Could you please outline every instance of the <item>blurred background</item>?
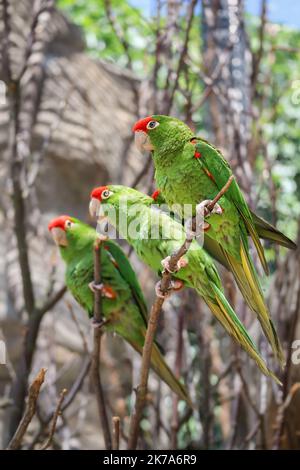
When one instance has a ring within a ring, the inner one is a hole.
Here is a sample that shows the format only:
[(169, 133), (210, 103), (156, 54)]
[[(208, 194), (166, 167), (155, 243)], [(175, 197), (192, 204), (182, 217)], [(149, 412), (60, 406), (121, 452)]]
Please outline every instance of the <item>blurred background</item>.
[[(1, 0), (0, 25), (0, 337), (6, 344), (6, 365), (0, 365), (0, 435), (4, 449), (14, 433), (23, 413), (28, 385), (41, 367), (47, 368), (46, 378), (39, 397), (37, 412), (22, 442), (22, 449), (38, 448), (48, 435), (49, 426), (61, 389), (67, 387), (66, 405), (58, 422), (52, 445), (55, 449), (96, 449), (105, 448), (89, 374), (92, 335), (89, 319), (64, 289), (64, 267), (47, 231), (47, 224), (52, 217), (64, 213), (89, 221), (87, 209), (90, 188), (110, 182), (131, 185), (150, 194), (154, 188), (152, 159), (137, 153), (133, 145), (132, 124), (139, 118), (154, 113), (171, 114), (185, 121), (200, 135), (217, 145), (229, 161), (251, 207), (293, 239), (299, 241), (300, 189), (300, 5), (292, 0), (88, 0)], [(300, 339), (300, 248), (295, 253), (265, 245), (272, 276), (261, 281), (287, 357), (287, 368), (280, 375), (284, 387), (279, 387), (261, 374), (244, 353), (234, 345), (194, 293), (186, 290), (166, 301), (160, 321), (158, 340), (163, 344), (168, 364), (183, 377), (197, 408), (191, 411), (151, 374), (149, 385), (149, 401), (141, 425), (140, 448), (219, 449), (300, 449), (300, 367), (295, 358), (295, 340)], [(101, 372), (109, 416), (118, 415), (121, 421), (121, 448), (126, 448), (130, 410), (134, 401), (133, 386), (137, 385), (140, 360), (117, 336), (105, 335), (102, 343)], [(259, 346), (266, 361), (273, 367), (272, 357), (260, 329), (238, 294), (231, 276), (221, 270), (227, 295)], [(150, 307), (154, 297), (155, 276), (130, 252), (130, 258), (136, 270)], [(125, 252), (130, 248), (122, 241)]]

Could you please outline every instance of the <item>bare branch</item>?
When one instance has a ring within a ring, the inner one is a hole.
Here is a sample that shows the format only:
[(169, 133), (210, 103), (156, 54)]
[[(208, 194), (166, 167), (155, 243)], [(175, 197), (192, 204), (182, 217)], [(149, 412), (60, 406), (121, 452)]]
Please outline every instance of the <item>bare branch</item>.
[[(101, 326), (95, 326), (94, 333), (94, 346), (92, 354), (92, 366), (91, 373), (96, 395), (99, 415), (104, 437), (105, 446), (108, 450), (112, 448), (112, 444), (106, 408), (104, 393), (102, 387), (100, 373), (100, 356), (102, 332)], [(97, 239), (94, 245), (94, 281), (96, 285), (101, 284), (101, 246), (102, 240)], [(102, 296), (101, 291), (95, 289), (94, 296), (94, 322), (99, 325), (103, 324), (102, 313)]]
[(175, 76), (174, 84), (173, 84), (167, 106), (166, 110), (166, 114), (169, 114), (173, 103), (175, 93), (178, 87), (179, 79), (184, 63), (185, 58), (187, 53), (190, 33), (193, 21), (194, 15), (194, 11), (198, 0), (191, 0), (189, 10), (185, 35), (184, 41), (180, 55)]
[[(83, 384), (84, 380), (88, 374), (90, 369), (91, 363), (91, 356), (86, 356), (83, 361), (83, 363), (79, 373), (69, 392), (67, 394), (61, 408), (62, 412), (66, 410), (73, 402), (77, 394), (80, 390)], [(37, 443), (45, 428), (50, 422), (53, 418), (55, 410), (49, 413), (46, 418), (41, 420), (42, 422), (40, 428), (36, 433), (31, 443), (30, 444), (29, 449), (33, 449), (36, 443)]]
[(124, 34), (122, 30), (116, 20), (113, 13), (112, 8), (111, 1), (109, 0), (104, 0), (104, 3), (106, 15), (108, 20), (115, 35), (119, 41), (123, 48), (127, 58), (127, 64), (130, 70), (131, 68), (132, 70), (132, 61), (130, 55), (130, 46), (126, 39)]
[(116, 416), (112, 418), (113, 427), (113, 431), (112, 448), (114, 450), (119, 450), (120, 431), (120, 418), (117, 416)]
[(253, 97), (256, 93), (257, 77), (258, 77), (259, 69), (264, 52), (264, 48), (265, 32), (267, 20), (267, 0), (262, 0), (261, 13), (261, 19), (260, 17), (261, 22), (259, 32), (259, 48), (256, 54), (253, 55), (253, 63), (251, 80), (253, 93)]
[(67, 301), (66, 303), (72, 318), (72, 319), (76, 326), (78, 332), (81, 338), (83, 344), (83, 348), (86, 354), (89, 354), (89, 350), (87, 340), (80, 324), (74, 312), (73, 307), (70, 302)]
[(31, 385), (29, 389), (28, 403), (24, 414), (14, 435), (12, 439), (8, 445), (7, 450), (15, 450), (20, 448), (22, 441), (24, 435), (31, 421), (35, 414), (36, 410), (36, 405), (40, 390), (45, 378), (46, 370), (42, 368), (37, 375)]
[[(176, 272), (178, 263), (181, 257), (185, 255), (189, 249), (194, 237), (193, 233), (189, 231), (184, 242), (180, 248), (170, 256), (169, 265), (169, 271), (164, 271), (162, 277), (160, 288), (163, 295), (161, 298), (157, 296), (151, 309), (143, 350), (139, 384), (136, 391), (136, 401), (131, 416), (129, 434), (128, 449), (135, 449), (137, 445), (140, 421), (146, 400), (147, 388), (151, 359), (152, 347), (158, 324), (159, 317), (164, 301), (164, 295), (167, 294), (170, 288), (172, 278), (172, 274), (170, 271)], [(234, 178), (232, 175), (217, 195), (211, 202), (208, 207), (209, 211), (212, 211), (214, 206), (222, 196), (228, 189)]]
[(135, 189), (140, 182), (147, 174), (151, 166), (152, 160), (151, 155), (148, 155), (147, 159), (142, 169), (141, 170), (137, 175), (130, 186)]
[(51, 445), (56, 428), (56, 426), (58, 418), (61, 414), (61, 410), (63, 401), (67, 392), (67, 389), (63, 389), (60, 394), (55, 412), (54, 411), (53, 419), (50, 430), (49, 436), (45, 442), (40, 448), (39, 450), (45, 450)]
[(47, 312), (53, 308), (61, 299), (63, 297), (67, 290), (67, 288), (66, 286), (62, 286), (50, 299), (47, 300), (43, 306), (39, 309), (37, 311), (40, 316), (42, 316)]
[(9, 51), (9, 47), (10, 25), (10, 21), (8, 10), (8, 0), (3, 0), (3, 12), (4, 32), (4, 36), (2, 42), (2, 49), (3, 71), (3, 75), (2, 80), (10, 86), (11, 86), (11, 82), (12, 78), (10, 62)]

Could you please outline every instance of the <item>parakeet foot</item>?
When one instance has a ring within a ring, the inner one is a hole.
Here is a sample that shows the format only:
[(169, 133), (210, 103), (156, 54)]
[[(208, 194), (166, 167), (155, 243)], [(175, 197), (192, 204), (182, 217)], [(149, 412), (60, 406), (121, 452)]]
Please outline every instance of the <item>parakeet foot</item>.
[(212, 200), (204, 200), (196, 206), (196, 212), (198, 216), (204, 217), (208, 217), (212, 214), (214, 213), (220, 215), (222, 215), (223, 211), (221, 206), (217, 203), (216, 202), (212, 210), (209, 210), (209, 208), (207, 206), (212, 203)]
[(95, 293), (100, 291), (103, 297), (110, 299), (115, 299), (117, 296), (116, 292), (110, 286), (102, 284), (103, 283), (97, 284), (96, 285), (94, 281), (93, 280), (90, 284), (89, 282), (89, 287), (93, 293)]
[(98, 292), (96, 291), (100, 291), (102, 292), (104, 286), (103, 283), (97, 284), (96, 285), (95, 281), (91, 281), (93, 282), (90, 282), (88, 286), (89, 286), (90, 290), (94, 293)]
[(91, 321), (91, 325), (94, 329), (101, 328), (106, 325), (109, 321), (110, 320), (103, 320), (99, 322), (100, 321), (95, 320), (95, 318), (92, 318)]
[(173, 279), (170, 284), (170, 286), (167, 292), (166, 293), (162, 292), (161, 287), (161, 281), (158, 282), (155, 286), (155, 292), (157, 296), (157, 297), (161, 298), (166, 299), (170, 297), (172, 293), (181, 290), (184, 286), (184, 282), (180, 280), (176, 279)]
[(161, 261), (162, 267), (163, 265), (164, 270), (172, 274), (177, 272), (182, 268), (186, 267), (188, 265), (188, 261), (182, 257), (178, 260), (177, 265), (174, 271), (171, 270), (169, 265), (171, 257), (169, 256), (166, 257), (166, 258)]

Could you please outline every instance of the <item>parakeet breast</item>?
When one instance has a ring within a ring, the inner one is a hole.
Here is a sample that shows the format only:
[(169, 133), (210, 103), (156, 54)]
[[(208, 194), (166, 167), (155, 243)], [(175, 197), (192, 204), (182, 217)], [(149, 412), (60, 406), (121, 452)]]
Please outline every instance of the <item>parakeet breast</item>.
[[(184, 151), (176, 155), (169, 159), (175, 163), (167, 167), (159, 164), (159, 160), (157, 157), (155, 163), (156, 168), (155, 175), (157, 186), (161, 191), (167, 203), (172, 210), (182, 217), (187, 218), (190, 214), (195, 215), (196, 206), (205, 199), (212, 199), (218, 194), (219, 190), (215, 183), (206, 172), (202, 169), (200, 164), (194, 156), (194, 146), (191, 144), (185, 147)], [(224, 196), (218, 201), (223, 210), (223, 215), (212, 214), (207, 221), (210, 225), (207, 235), (224, 245), (228, 246), (228, 251), (239, 258), (239, 253), (240, 237), (236, 228), (240, 221), (238, 213), (235, 207), (229, 199)]]

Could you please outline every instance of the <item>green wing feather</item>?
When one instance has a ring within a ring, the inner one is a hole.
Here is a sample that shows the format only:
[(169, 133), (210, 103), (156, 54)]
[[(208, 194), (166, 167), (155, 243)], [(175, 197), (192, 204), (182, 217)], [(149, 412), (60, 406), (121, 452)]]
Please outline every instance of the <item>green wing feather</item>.
[[(253, 221), (252, 216), (244, 197), (235, 179), (234, 179), (226, 193), (226, 197), (230, 199), (234, 204), (239, 212), (252, 239), (263, 267), (266, 274), (269, 272), (267, 262), (265, 258), (263, 247), (261, 243)], [(206, 168), (212, 176), (218, 189), (221, 190), (227, 182), (232, 173), (232, 171), (228, 163), (223, 156), (220, 151), (204, 140), (198, 138), (197, 140), (207, 145), (209, 152), (202, 154), (200, 165)], [(211, 151), (216, 152), (218, 156), (218, 158), (214, 160), (213, 166), (208, 160)], [(196, 151), (197, 149), (197, 143), (196, 145)]]
[(111, 240), (105, 242), (104, 246), (107, 246), (109, 252), (117, 263), (117, 268), (122, 276), (130, 287), (133, 296), (139, 308), (146, 325), (147, 325), (148, 310), (146, 302), (135, 273), (132, 267), (130, 262), (125, 254), (118, 244), (117, 244)]
[(254, 212), (250, 211), (257, 232), (259, 237), (283, 246), (290, 249), (296, 249), (297, 245), (285, 235), (281, 232), (275, 227), (271, 224), (256, 214)]

